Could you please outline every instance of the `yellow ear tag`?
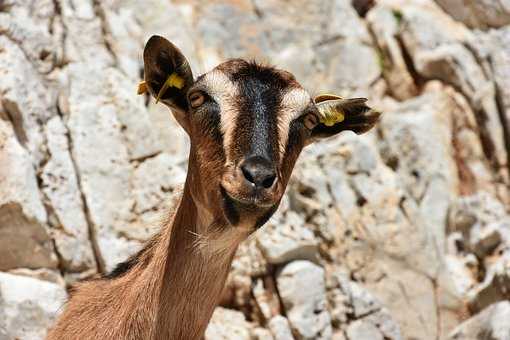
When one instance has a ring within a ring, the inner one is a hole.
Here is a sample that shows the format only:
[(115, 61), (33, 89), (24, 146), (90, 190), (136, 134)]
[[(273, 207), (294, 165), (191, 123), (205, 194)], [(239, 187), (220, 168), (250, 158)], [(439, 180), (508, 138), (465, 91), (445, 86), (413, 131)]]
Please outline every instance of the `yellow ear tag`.
[(167, 79), (160, 90), (156, 98), (156, 103), (158, 103), (160, 99), (164, 94), (167, 90), (168, 88), (173, 87), (177, 88), (178, 89), (182, 89), (184, 86), (184, 79), (174, 72)]
[(138, 84), (137, 94), (139, 95), (144, 94), (148, 91), (147, 84), (145, 81), (143, 81)]
[(344, 114), (341, 111), (334, 107), (331, 107), (327, 108), (323, 109), (325, 110), (321, 110), (321, 117), (320, 121), (325, 125), (328, 126), (332, 126), (343, 121), (345, 118)]
[(321, 114), (320, 122), (327, 126), (332, 126), (337, 123), (342, 122), (345, 118), (344, 113), (339, 109), (337, 105), (339, 100), (343, 98), (336, 95), (328, 94), (323, 94), (313, 98), (318, 107)]

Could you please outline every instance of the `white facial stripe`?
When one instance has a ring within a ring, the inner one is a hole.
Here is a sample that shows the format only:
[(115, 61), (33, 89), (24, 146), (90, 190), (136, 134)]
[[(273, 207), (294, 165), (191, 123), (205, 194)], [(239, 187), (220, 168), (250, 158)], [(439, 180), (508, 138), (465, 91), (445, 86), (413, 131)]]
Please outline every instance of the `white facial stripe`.
[(204, 75), (204, 81), (209, 93), (219, 105), (221, 110), (221, 127), (224, 137), (224, 147), (227, 159), (227, 164), (229, 161), (229, 152), (232, 139), (232, 134), (235, 127), (234, 124), (236, 120), (236, 113), (237, 111), (234, 105), (234, 101), (238, 96), (239, 90), (235, 85), (228, 77), (225, 73), (219, 70), (214, 70)]
[(292, 88), (283, 95), (280, 105), (281, 105), (280, 111), (278, 115), (279, 147), (281, 159), (284, 155), (288, 140), (289, 128), (290, 123), (302, 113), (302, 110), (306, 108), (311, 102), (311, 97), (303, 88)]

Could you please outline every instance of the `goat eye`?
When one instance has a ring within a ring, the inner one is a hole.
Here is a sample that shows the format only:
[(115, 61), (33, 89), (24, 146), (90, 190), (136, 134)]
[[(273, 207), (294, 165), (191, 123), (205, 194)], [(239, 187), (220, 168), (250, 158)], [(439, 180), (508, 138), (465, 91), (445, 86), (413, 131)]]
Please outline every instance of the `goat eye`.
[(189, 96), (189, 101), (192, 108), (196, 108), (203, 104), (205, 100), (205, 97), (203, 93), (199, 91), (198, 91), (191, 93)]
[(307, 129), (311, 130), (317, 126), (319, 122), (319, 120), (316, 114), (312, 113), (309, 113), (305, 115), (303, 119), (303, 123)]

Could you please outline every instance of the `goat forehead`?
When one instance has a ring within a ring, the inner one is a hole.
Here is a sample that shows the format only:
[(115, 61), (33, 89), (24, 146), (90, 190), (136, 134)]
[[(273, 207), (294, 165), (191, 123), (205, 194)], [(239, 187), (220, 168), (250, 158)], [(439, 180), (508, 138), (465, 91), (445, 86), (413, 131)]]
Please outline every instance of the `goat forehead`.
[(200, 81), (203, 82), (209, 94), (212, 97), (221, 104), (222, 100), (229, 98), (234, 97), (239, 95), (239, 86), (230, 79), (227, 74), (222, 71), (216, 69), (205, 74)]
[[(290, 123), (301, 114), (306, 107), (311, 104), (311, 97), (299, 84), (290, 73), (257, 65), (236, 61), (234, 67), (219, 67), (201, 77), (200, 81), (207, 90), (210, 96), (219, 104), (221, 111), (220, 128), (224, 136), (223, 141), (227, 155), (239, 156), (242, 148), (247, 152), (253, 152), (253, 146), (262, 147), (274, 158), (281, 158), (284, 154), (288, 136)], [(275, 155), (280, 153), (280, 157)]]
[[(242, 60), (235, 60), (220, 65), (199, 79), (211, 97), (215, 99), (223, 110), (228, 107), (227, 115), (234, 119), (232, 115), (253, 114), (246, 110), (246, 106), (262, 105), (272, 109), (269, 113), (276, 116), (292, 114), (296, 114), (311, 103), (311, 97), (300, 85), (290, 73), (268, 67), (248, 63)], [(252, 65), (251, 68), (239, 66), (240, 65)], [(224, 64), (232, 66), (225, 68)]]

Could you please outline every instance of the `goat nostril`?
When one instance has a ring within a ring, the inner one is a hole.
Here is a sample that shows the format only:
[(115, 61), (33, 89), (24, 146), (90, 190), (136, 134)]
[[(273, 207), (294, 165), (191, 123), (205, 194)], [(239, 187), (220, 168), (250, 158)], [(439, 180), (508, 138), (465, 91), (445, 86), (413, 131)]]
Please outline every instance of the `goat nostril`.
[(241, 166), (241, 170), (246, 180), (254, 186), (258, 188), (263, 188), (267, 189), (271, 187), (275, 181), (276, 175), (273, 167), (270, 161), (257, 156), (246, 159)]
[(242, 166), (241, 169), (245, 178), (250, 182), (250, 183), (255, 184), (255, 181), (252, 175), (248, 169), (244, 166)]
[(274, 175), (270, 175), (272, 176), (268, 176), (262, 183), (262, 186), (267, 189), (268, 188), (270, 188), (273, 184), (276, 178), (276, 176)]

